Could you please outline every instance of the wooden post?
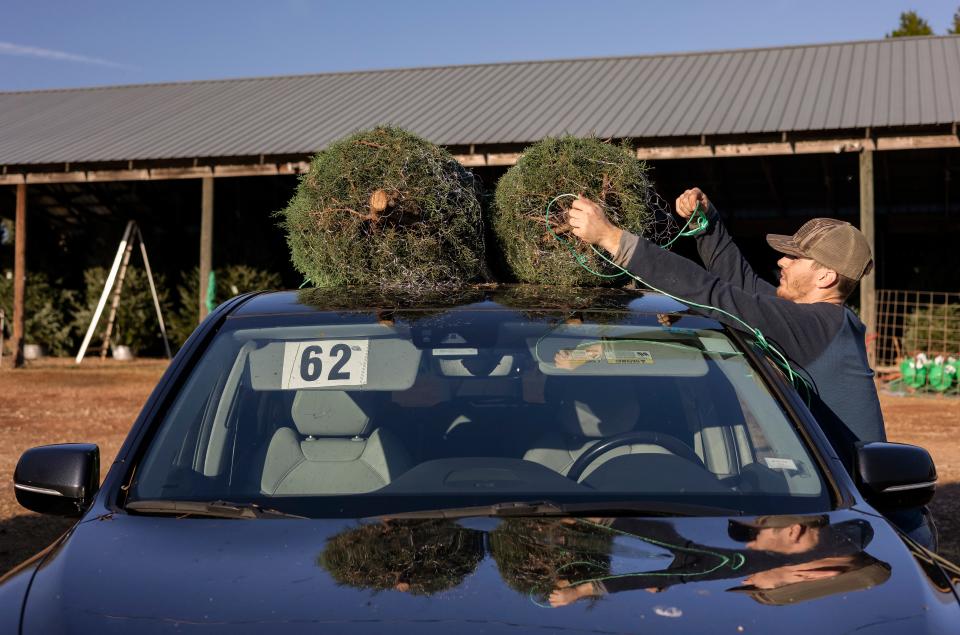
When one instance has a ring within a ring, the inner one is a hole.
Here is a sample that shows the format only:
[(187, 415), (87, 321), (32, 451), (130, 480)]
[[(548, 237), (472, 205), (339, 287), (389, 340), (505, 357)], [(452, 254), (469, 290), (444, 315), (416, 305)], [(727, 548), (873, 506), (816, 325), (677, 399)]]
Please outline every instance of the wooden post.
[(212, 266), (213, 213), (214, 191), (214, 180), (212, 176), (202, 177), (202, 198), (201, 221), (200, 252), (199, 279), (199, 322), (207, 316), (207, 291), (209, 276)]
[[(874, 201), (874, 185), (873, 150), (864, 149), (859, 156), (860, 204), (860, 229), (867, 239), (874, 257), (874, 268), (860, 280), (860, 302), (861, 318), (866, 327), (867, 337), (876, 336), (876, 295), (875, 291), (876, 269)], [(868, 360), (872, 368), (876, 364), (875, 346), (871, 346), (868, 351)]]
[(13, 335), (11, 344), (13, 351), (13, 367), (22, 367), (24, 363), (23, 349), (25, 334), (25, 309), (24, 304), (25, 298), (26, 264), (25, 254), (26, 248), (26, 200), (27, 192), (25, 183), (19, 183), (16, 190), (14, 275), (13, 318)]

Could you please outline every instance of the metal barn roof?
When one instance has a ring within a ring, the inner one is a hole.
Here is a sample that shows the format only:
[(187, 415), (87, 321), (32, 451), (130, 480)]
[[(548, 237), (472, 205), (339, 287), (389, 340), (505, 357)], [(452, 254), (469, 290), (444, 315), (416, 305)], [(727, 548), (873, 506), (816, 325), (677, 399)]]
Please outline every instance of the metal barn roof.
[(509, 63), (79, 89), (0, 93), (0, 165), (13, 165), (307, 154), (350, 132), (383, 123), (397, 124), (442, 145), (525, 143), (561, 133), (618, 138), (647, 138), (833, 130), (948, 124), (960, 121), (960, 36), (944, 36), (760, 49), (612, 58)]

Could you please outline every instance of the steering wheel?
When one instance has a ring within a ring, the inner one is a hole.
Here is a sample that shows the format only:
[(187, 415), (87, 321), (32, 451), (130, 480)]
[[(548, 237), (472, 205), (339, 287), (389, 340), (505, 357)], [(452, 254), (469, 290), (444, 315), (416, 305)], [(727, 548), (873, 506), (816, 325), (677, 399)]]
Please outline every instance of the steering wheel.
[(643, 431), (629, 431), (611, 437), (600, 439), (580, 456), (570, 468), (566, 477), (578, 483), (585, 469), (602, 455), (624, 445), (641, 444), (657, 445), (680, 457), (704, 467), (704, 463), (691, 447), (676, 437), (659, 432)]

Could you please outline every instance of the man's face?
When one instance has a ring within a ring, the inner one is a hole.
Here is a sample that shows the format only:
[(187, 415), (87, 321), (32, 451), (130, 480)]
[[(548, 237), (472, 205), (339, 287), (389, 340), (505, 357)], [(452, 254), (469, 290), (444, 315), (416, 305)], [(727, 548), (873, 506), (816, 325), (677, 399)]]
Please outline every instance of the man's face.
[(807, 258), (801, 258), (785, 255), (777, 263), (780, 270), (780, 283), (776, 290), (777, 297), (793, 301), (799, 301), (816, 288), (815, 279), (814, 260)]
[(785, 554), (804, 553), (811, 550), (819, 544), (820, 533), (818, 527), (811, 527), (805, 528), (798, 524), (794, 524), (786, 527), (774, 528), (763, 528), (758, 531), (754, 539), (746, 544), (747, 549), (768, 551)]

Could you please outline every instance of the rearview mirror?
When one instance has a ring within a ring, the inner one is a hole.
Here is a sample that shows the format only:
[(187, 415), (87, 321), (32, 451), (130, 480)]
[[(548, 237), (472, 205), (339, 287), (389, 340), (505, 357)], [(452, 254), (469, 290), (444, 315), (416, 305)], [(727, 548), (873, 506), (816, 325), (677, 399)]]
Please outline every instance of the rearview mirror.
[(99, 488), (99, 447), (93, 444), (59, 444), (33, 448), (25, 452), (18, 462), (14, 475), (14, 486), (17, 500), (23, 507), (41, 513), (68, 516), (81, 516), (91, 503)]
[(934, 495), (937, 476), (936, 469), (932, 459), (925, 449), (912, 445), (882, 442), (866, 443), (858, 447), (856, 473), (859, 489), (870, 504), (882, 511), (919, 507), (928, 503)]

